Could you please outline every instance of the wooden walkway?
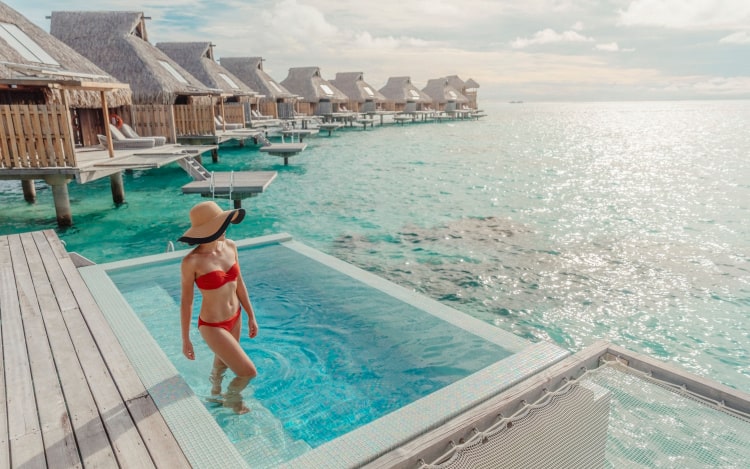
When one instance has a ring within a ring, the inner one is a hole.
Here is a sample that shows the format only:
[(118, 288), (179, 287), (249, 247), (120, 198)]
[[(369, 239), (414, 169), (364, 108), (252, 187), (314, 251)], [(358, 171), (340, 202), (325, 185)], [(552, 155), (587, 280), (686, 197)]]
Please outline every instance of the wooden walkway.
[(0, 236), (0, 401), (5, 401), (0, 408), (0, 468), (56, 468), (87, 467), (108, 468), (191, 467), (185, 456), (128, 359), (72, 261), (53, 230)]

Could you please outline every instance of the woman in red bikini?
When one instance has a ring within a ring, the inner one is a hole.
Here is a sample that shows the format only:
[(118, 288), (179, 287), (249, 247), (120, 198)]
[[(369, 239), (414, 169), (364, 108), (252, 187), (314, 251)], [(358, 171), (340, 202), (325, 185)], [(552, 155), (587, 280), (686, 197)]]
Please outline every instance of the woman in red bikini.
[(250, 338), (257, 336), (258, 327), (248, 293), (240, 272), (236, 244), (224, 236), (229, 223), (239, 223), (244, 218), (245, 210), (241, 209), (223, 211), (214, 201), (198, 203), (190, 212), (191, 226), (179, 240), (197, 246), (184, 257), (181, 266), (181, 324), (183, 353), (190, 361), (195, 359), (194, 349), (189, 334), (194, 296), (194, 284), (198, 287), (202, 295), (202, 299), (198, 321), (199, 332), (209, 347), (215, 353), (213, 368), (210, 375), (212, 400), (222, 402), (222, 380), (228, 367), (236, 376), (229, 384), (223, 398), (223, 405), (242, 415), (249, 411), (242, 399), (241, 393), (257, 373), (255, 366), (239, 344), (241, 325), (241, 309), (245, 310), (248, 316)]

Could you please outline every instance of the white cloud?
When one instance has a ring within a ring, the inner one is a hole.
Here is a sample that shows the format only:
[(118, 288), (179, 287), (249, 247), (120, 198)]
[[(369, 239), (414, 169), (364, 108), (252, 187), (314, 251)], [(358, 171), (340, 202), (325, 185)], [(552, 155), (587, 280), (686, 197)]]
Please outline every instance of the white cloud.
[(745, 29), (750, 22), (750, 3), (746, 0), (633, 0), (626, 9), (619, 12), (621, 24), (628, 26), (652, 26), (691, 30), (702, 29), (715, 29), (722, 30)]
[(583, 24), (581, 21), (577, 21), (571, 28), (572, 30), (577, 31), (582, 31), (584, 28)]
[(395, 49), (401, 47), (426, 47), (432, 44), (430, 42), (416, 38), (402, 36), (400, 37), (389, 36), (383, 37), (374, 37), (368, 32), (363, 32), (355, 35), (354, 40), (354, 44), (359, 47), (367, 49)]
[(742, 44), (750, 44), (750, 34), (746, 31), (740, 31), (729, 35), (719, 40), (719, 43)]
[(616, 41), (611, 43), (602, 44), (598, 44), (594, 47), (598, 50), (615, 52), (619, 50), (619, 46)]
[(530, 38), (517, 38), (511, 43), (511, 47), (515, 49), (520, 49), (525, 48), (531, 45), (567, 42), (592, 42), (594, 38), (586, 37), (575, 31), (571, 30), (558, 33), (552, 29), (548, 28), (537, 32)]

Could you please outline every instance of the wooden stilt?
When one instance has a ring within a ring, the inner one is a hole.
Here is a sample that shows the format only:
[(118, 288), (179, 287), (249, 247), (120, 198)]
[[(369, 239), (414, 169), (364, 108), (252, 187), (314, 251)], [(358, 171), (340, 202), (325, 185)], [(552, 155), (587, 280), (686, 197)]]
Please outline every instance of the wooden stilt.
[(34, 180), (29, 180), (25, 179), (21, 181), (25, 201), (29, 203), (36, 203), (36, 192), (34, 182)]
[(122, 172), (118, 172), (110, 176), (110, 182), (112, 195), (115, 205), (120, 205), (125, 202), (124, 184), (123, 181)]
[(211, 152), (212, 161), (216, 164), (219, 160), (218, 153), (218, 149), (212, 149)]
[(234, 199), (233, 204), (235, 209), (237, 209), (241, 208), (242, 204), (242, 200), (240, 199)]
[(67, 186), (71, 179), (61, 175), (54, 175), (45, 178), (46, 183), (50, 185), (52, 189), (53, 197), (55, 208), (58, 226), (63, 227), (73, 226), (72, 214)]

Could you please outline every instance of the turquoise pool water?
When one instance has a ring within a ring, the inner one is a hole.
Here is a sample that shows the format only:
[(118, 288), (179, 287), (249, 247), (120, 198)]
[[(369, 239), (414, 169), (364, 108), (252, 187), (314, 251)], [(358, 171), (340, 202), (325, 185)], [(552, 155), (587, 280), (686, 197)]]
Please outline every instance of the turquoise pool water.
[[(384, 416), (511, 355), (511, 351), (496, 340), (490, 341), (364, 284), (281, 245), (241, 249), (240, 261), (261, 329), (257, 339), (242, 338), (241, 343), (258, 368), (259, 374), (244, 395), (254, 411), (248, 416), (238, 416), (205, 400), (205, 406), (239, 449), (260, 435), (270, 441), (266, 451), (279, 453), (264, 462), (287, 460)], [(109, 276), (178, 371), (197, 395), (205, 399), (209, 394), (208, 374), (213, 356), (200, 337), (196, 327), (198, 304), (196, 300), (191, 338), (196, 349), (196, 362), (187, 361), (182, 355), (179, 328), (179, 259), (110, 270)], [(245, 321), (243, 334), (248, 334)]]

